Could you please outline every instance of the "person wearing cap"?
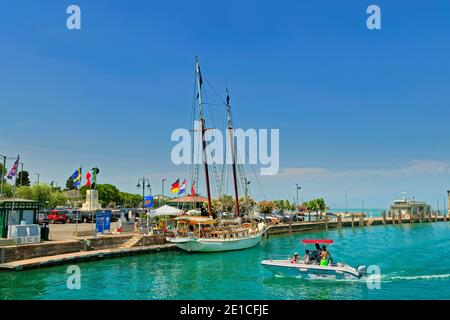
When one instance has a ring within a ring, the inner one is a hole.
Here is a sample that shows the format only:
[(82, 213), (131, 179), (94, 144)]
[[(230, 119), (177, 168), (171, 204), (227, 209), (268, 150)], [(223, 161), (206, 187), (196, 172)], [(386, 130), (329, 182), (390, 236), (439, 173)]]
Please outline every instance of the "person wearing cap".
[(299, 253), (295, 252), (292, 261), (291, 259), (291, 263), (297, 263), (298, 261), (298, 254)]
[(311, 257), (310, 252), (307, 248), (307, 250), (305, 250), (305, 254), (302, 259), (303, 262), (308, 263), (311, 261)]

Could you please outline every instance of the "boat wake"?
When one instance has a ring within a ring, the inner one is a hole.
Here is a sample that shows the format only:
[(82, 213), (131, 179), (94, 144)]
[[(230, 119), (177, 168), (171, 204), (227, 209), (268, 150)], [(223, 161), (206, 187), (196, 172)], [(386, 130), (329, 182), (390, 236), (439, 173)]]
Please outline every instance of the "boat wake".
[(433, 275), (426, 275), (406, 276), (389, 276), (382, 280), (424, 280), (437, 279), (450, 278), (450, 274), (437, 274)]

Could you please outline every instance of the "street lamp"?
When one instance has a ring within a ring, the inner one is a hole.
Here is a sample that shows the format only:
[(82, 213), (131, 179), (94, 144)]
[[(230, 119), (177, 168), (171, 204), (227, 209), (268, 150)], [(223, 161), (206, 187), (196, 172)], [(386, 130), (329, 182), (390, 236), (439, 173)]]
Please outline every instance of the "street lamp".
[(162, 190), (161, 199), (161, 203), (164, 204), (164, 182), (168, 179), (164, 178), (162, 180)]
[(39, 185), (40, 181), (40, 174), (39, 173), (35, 173), (35, 174), (37, 177), (37, 185)]
[(145, 213), (145, 189), (148, 188), (151, 196), (151, 187), (149, 179), (148, 179), (144, 177), (138, 180), (137, 189), (141, 188), (141, 184), (142, 182), (142, 187), (143, 205), (143, 210)]
[(300, 186), (299, 185), (299, 184), (295, 184), (296, 186), (296, 206), (298, 206), (298, 200), (299, 194), (298, 196), (299, 189), (300, 191), (302, 187)]

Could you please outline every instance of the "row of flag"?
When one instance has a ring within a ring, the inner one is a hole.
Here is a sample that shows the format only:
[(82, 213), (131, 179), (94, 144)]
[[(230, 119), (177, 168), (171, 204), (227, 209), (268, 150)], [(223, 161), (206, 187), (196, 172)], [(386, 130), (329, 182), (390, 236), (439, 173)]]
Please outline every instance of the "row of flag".
[[(98, 168), (96, 166), (86, 173), (86, 186), (92, 188), (90, 189), (95, 189), (96, 182), (97, 178), (97, 174), (100, 172)], [(70, 178), (74, 181), (73, 182), (74, 187), (78, 188), (80, 186), (82, 177), (82, 167), (80, 166), (73, 174)]]
[[(171, 186), (171, 193), (181, 195), (186, 193), (186, 179), (180, 184), (180, 179), (177, 179)], [(193, 183), (191, 187), (191, 196), (195, 196), (195, 184)]]

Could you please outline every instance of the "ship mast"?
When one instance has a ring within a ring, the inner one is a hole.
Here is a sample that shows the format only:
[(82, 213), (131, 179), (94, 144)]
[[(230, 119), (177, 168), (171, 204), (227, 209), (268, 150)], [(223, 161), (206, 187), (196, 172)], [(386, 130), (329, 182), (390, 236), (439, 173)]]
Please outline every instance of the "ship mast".
[(209, 173), (207, 159), (205, 132), (206, 132), (204, 115), (203, 110), (202, 100), (201, 87), (203, 82), (200, 69), (198, 56), (196, 59), (195, 68), (197, 79), (198, 97), (199, 101), (200, 121), (201, 130), (202, 138), (202, 143), (204, 162), (205, 175), (206, 179), (206, 183), (208, 203), (208, 212), (209, 216), (212, 216), (212, 212), (211, 195), (210, 188)]
[(230, 98), (229, 93), (227, 88), (226, 92), (227, 96), (226, 95), (226, 100), (227, 122), (227, 127), (229, 134), (230, 145), (232, 160), (233, 181), (234, 181), (235, 203), (235, 209), (237, 217), (241, 216), (240, 215), (239, 206), (238, 189), (237, 185), (236, 166), (236, 160), (234, 148), (234, 140), (233, 127), (231, 113)]

